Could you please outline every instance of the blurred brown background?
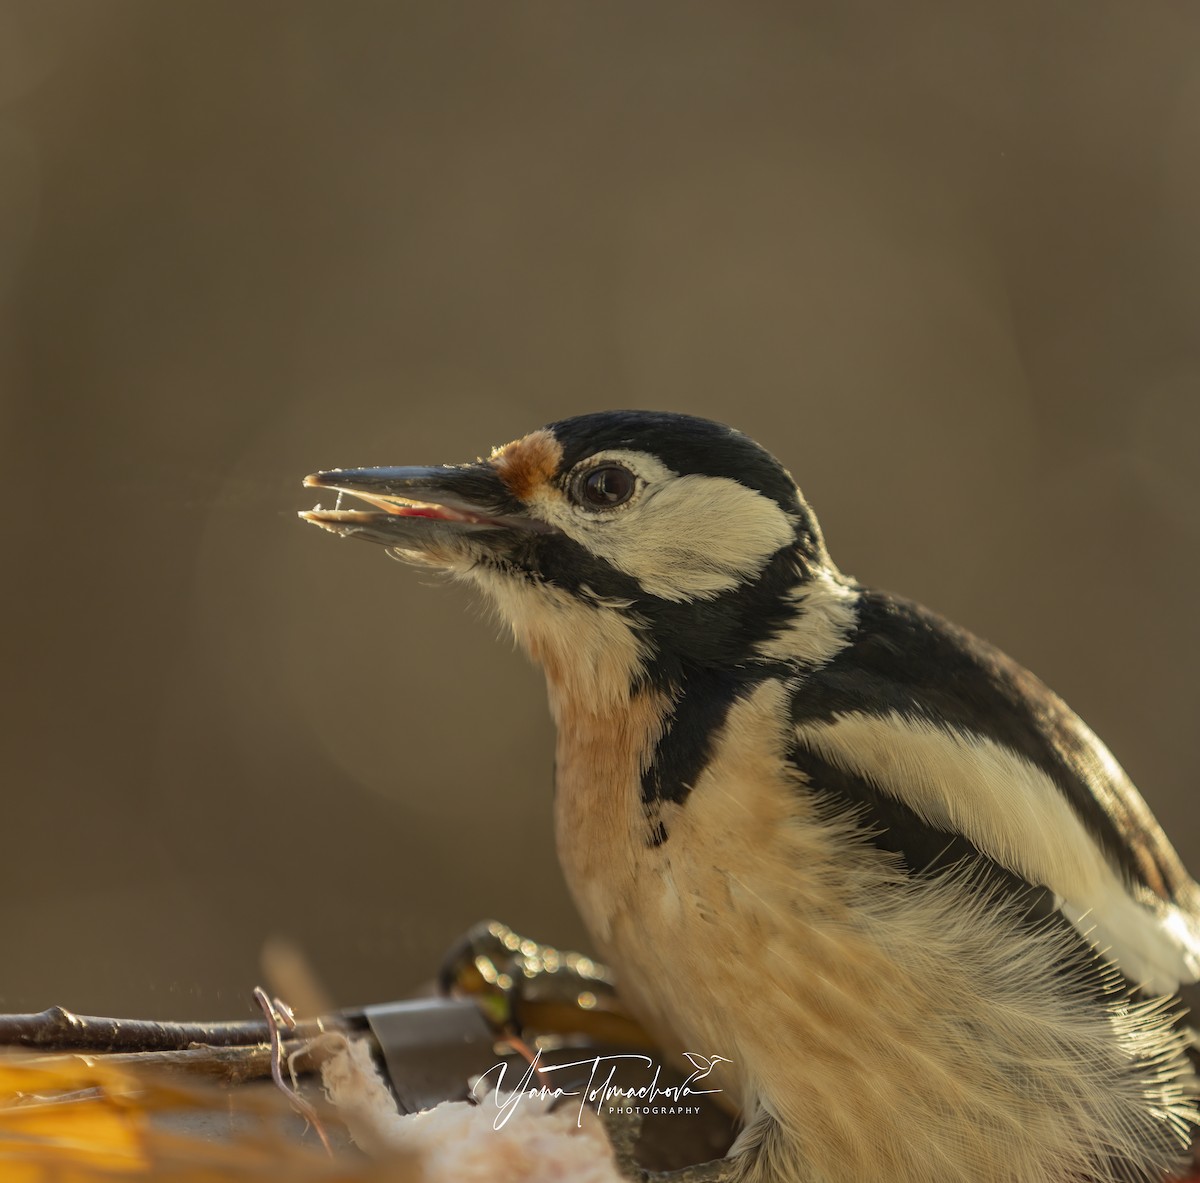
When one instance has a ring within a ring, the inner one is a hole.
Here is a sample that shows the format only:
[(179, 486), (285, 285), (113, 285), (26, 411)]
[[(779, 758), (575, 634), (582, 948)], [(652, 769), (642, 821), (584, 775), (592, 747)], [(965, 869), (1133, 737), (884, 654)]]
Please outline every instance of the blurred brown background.
[(389, 999), (428, 976), (447, 942), (474, 919), (493, 914), (546, 941), (586, 942), (554, 864), (550, 820), (551, 735), (540, 680), (465, 593), (300, 524), (301, 476), (321, 466), (464, 461), (547, 420), (605, 406), (681, 409), (733, 422), (772, 448), (801, 480), (843, 570), (924, 600), (1004, 646), (1063, 692), (1123, 760), (1195, 870), (1200, 869), (1196, 582), (1200, 515), (1200, 8), (1166, 2), (800, 3), (108, 0), (0, 2), (0, 415), (6, 483), (0, 1010), (66, 1005), (95, 1012), (189, 1017), (247, 1014), (263, 939), (283, 933), (301, 943), (341, 1004)]

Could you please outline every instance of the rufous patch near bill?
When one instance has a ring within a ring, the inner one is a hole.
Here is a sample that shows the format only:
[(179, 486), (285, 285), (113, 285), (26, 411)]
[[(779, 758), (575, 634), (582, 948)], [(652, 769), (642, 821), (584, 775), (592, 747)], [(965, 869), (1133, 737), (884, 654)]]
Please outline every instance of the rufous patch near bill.
[(562, 447), (553, 434), (545, 430), (538, 430), (494, 450), (489, 458), (501, 479), (514, 496), (527, 502), (538, 488), (546, 484), (557, 472), (562, 456)]

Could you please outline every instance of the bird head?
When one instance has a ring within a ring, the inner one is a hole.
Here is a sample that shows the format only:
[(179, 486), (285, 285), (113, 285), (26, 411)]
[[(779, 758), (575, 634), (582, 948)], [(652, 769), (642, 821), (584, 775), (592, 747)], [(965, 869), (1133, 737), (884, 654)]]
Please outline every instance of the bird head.
[(786, 470), (765, 450), (741, 433), (716, 422), (679, 414), (629, 411), (595, 413), (555, 422), (494, 450), (486, 459), (459, 466), (333, 469), (308, 476), (305, 485), (352, 495), (371, 509), (315, 509), (300, 516), (332, 533), (378, 543), (406, 561), (439, 568), (482, 587), (553, 682), (578, 678), (581, 690), (604, 699), (645, 683), (667, 687), (693, 668), (739, 665), (765, 659), (772, 638), (789, 625), (805, 583), (834, 573), (815, 518)]

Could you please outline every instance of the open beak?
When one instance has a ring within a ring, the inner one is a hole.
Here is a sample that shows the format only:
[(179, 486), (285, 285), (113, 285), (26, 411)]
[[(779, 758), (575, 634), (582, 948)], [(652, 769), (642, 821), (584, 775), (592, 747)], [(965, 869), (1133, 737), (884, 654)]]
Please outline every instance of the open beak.
[[(337, 492), (337, 503), (333, 509), (317, 508), (299, 513), (300, 518), (344, 537), (353, 537), (404, 550), (426, 550), (465, 535), (489, 531), (545, 531), (551, 527), (529, 517), (488, 464), (460, 466), (337, 469), (310, 474), (303, 485)], [(347, 510), (339, 508), (346, 493), (374, 508)]]

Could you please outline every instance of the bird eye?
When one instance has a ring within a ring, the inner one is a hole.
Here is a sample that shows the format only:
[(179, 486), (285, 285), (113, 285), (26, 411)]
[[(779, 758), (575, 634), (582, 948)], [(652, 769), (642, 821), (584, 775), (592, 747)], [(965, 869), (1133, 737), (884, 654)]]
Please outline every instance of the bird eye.
[(591, 469), (582, 475), (576, 483), (575, 492), (577, 501), (590, 507), (607, 508), (618, 506), (629, 500), (636, 488), (636, 478), (630, 470), (618, 465), (606, 465)]

